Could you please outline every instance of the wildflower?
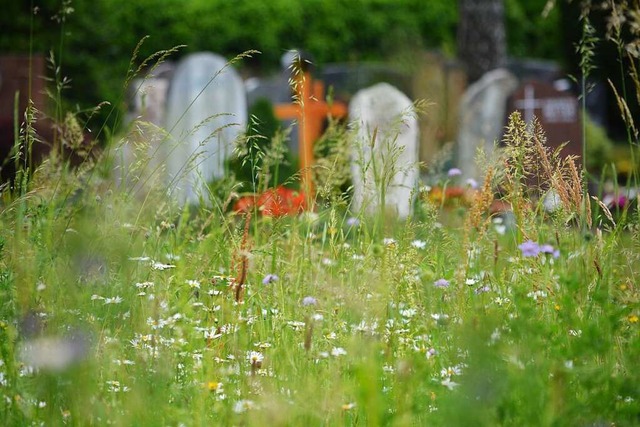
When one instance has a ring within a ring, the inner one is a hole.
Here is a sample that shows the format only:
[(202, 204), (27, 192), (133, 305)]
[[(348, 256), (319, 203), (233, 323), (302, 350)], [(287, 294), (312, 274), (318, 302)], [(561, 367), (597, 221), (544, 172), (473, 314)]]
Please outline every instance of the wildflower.
[(459, 385), (459, 384), (453, 381), (452, 382), (450, 377), (447, 377), (441, 381), (441, 384), (446, 387), (450, 390), (452, 390)]
[(468, 178), (466, 181), (466, 185), (468, 186), (472, 189), (477, 189), (479, 185), (477, 181), (476, 180), (472, 178)]
[(195, 280), (186, 280), (186, 282), (191, 288), (196, 289), (200, 289), (201, 285), (201, 284), (199, 281)]
[(528, 293), (527, 296), (531, 298), (535, 301), (536, 301), (539, 299), (545, 298), (547, 297), (547, 293), (546, 292), (541, 290), (536, 290), (538, 291), (533, 291)]
[(637, 314), (632, 314), (627, 317), (629, 318), (627, 318), (630, 323), (638, 323), (640, 319)]
[(255, 402), (251, 401), (252, 400), (242, 399), (244, 400), (237, 401), (234, 405), (233, 410), (236, 414), (240, 414), (255, 408)]
[(347, 354), (346, 350), (344, 348), (338, 347), (334, 347), (333, 349), (332, 347), (331, 354), (332, 356), (337, 357), (342, 356)]
[(112, 297), (104, 298), (104, 304), (120, 304), (123, 300), (123, 298), (119, 296), (114, 296), (116, 297)]
[(486, 285), (475, 289), (474, 292), (475, 294), (479, 294), (483, 293), (488, 292), (490, 291), (490, 287)]
[(212, 392), (221, 393), (223, 390), (223, 384), (222, 382), (210, 381), (207, 384), (207, 386), (208, 390)]
[(429, 185), (424, 185), (420, 187), (419, 190), (422, 193), (427, 193), (431, 192), (433, 188)]
[(425, 249), (426, 247), (426, 242), (421, 240), (415, 240), (411, 242), (411, 246), (412, 246), (417, 249)]
[(541, 253), (550, 254), (555, 258), (557, 259), (558, 258), (560, 254), (559, 250), (555, 249), (552, 245), (546, 244), (541, 246), (540, 247), (540, 251)]
[(449, 287), (450, 283), (449, 281), (443, 278), (441, 278), (434, 282), (434, 286), (438, 288), (445, 288)]
[(385, 246), (389, 246), (394, 245), (398, 242), (395, 239), (391, 238), (385, 238), (383, 239), (383, 243)]
[(267, 285), (277, 281), (279, 280), (279, 276), (278, 276), (274, 274), (268, 274), (263, 278), (262, 283), (263, 285)]
[(459, 176), (463, 173), (462, 172), (459, 168), (452, 168), (448, 170), (447, 175), (447, 176), (451, 178), (452, 177)]
[(247, 360), (249, 360), (251, 364), (261, 363), (263, 361), (264, 357), (262, 353), (254, 351), (251, 351), (247, 353)]
[(146, 281), (148, 282), (139, 282), (135, 284), (135, 287), (139, 289), (146, 289), (154, 286), (154, 282)]
[(350, 227), (357, 227), (360, 225), (360, 221), (359, 219), (354, 217), (351, 217), (346, 220), (346, 225)]
[(342, 406), (342, 410), (346, 410), (344, 411), (350, 410), (356, 407), (356, 403), (350, 402), (352, 403), (343, 404)]
[(305, 306), (316, 305), (317, 303), (317, 299), (311, 296), (306, 296), (308, 297), (304, 297), (302, 301), (302, 305)]
[(517, 246), (522, 251), (522, 256), (527, 257), (533, 257), (538, 256), (541, 250), (539, 244), (530, 240), (529, 240)]
[(255, 369), (259, 369), (262, 367), (262, 363), (264, 359), (263, 353), (254, 351), (251, 351), (247, 353), (247, 360), (250, 362), (252, 374), (256, 373), (255, 372)]
[(437, 351), (433, 348), (429, 348), (426, 352), (426, 356), (428, 360), (429, 359), (437, 355)]
[(151, 263), (151, 267), (153, 270), (157, 270), (162, 271), (168, 269), (174, 268), (177, 266), (170, 264), (164, 264), (160, 262), (155, 262), (155, 261)]
[(418, 311), (414, 308), (410, 308), (408, 309), (400, 310), (401, 317), (402, 316), (408, 318), (414, 317), (417, 312)]
[(465, 280), (465, 284), (469, 286), (472, 286), (476, 284), (477, 283), (477, 279), (471, 278), (469, 278)]

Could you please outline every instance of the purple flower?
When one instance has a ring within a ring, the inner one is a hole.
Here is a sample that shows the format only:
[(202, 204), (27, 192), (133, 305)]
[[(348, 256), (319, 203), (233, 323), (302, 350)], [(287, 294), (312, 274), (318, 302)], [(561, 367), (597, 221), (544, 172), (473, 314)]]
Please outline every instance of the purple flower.
[(529, 240), (519, 245), (518, 247), (522, 252), (522, 256), (527, 257), (533, 257), (538, 256), (541, 250), (540, 246), (535, 242), (531, 240)]
[(316, 305), (317, 303), (317, 299), (311, 296), (306, 296), (308, 297), (304, 297), (302, 301), (302, 305), (305, 306)]
[(479, 294), (483, 293), (488, 292), (490, 291), (490, 287), (486, 285), (475, 289), (474, 292), (475, 294)]
[(360, 222), (358, 218), (352, 217), (351, 217), (346, 220), (346, 222), (347, 226), (351, 227), (355, 227), (359, 226)]
[(434, 282), (434, 286), (438, 288), (445, 288), (449, 287), (450, 283), (449, 281), (443, 278), (441, 278)]
[(468, 178), (466, 181), (467, 186), (468, 186), (472, 189), (477, 189), (479, 185), (477, 181), (476, 180), (472, 178)]
[(270, 284), (279, 280), (279, 276), (278, 276), (274, 274), (268, 274), (263, 278), (262, 283), (264, 285), (266, 285)]
[(551, 245), (547, 244), (540, 246), (540, 252), (546, 254), (551, 254), (554, 258), (558, 258), (560, 254), (560, 251), (556, 249)]
[(450, 168), (447, 174), (450, 178), (452, 177), (459, 176), (463, 173), (462, 172), (459, 168)]

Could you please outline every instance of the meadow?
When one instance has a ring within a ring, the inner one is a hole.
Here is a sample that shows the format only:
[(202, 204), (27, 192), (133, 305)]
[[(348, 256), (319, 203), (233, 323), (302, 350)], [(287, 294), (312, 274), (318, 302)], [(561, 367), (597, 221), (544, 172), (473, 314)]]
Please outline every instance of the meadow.
[[(542, 129), (531, 130), (516, 114), (511, 118), (503, 169), (488, 168), (484, 186), (464, 200), (446, 200), (426, 186), (417, 194), (414, 215), (402, 224), (382, 214), (371, 217), (348, 211), (348, 198), (337, 189), (316, 202), (316, 211), (292, 216), (267, 216), (255, 209), (243, 214), (230, 210), (230, 188), (216, 188), (221, 197), (211, 206), (181, 208), (170, 201), (161, 185), (141, 198), (112, 182), (101, 158), (73, 170), (54, 156), (21, 183), (3, 192), (0, 271), (0, 413), (5, 425), (639, 425), (640, 296), (636, 280), (640, 263), (640, 223), (634, 211), (613, 212), (594, 200), (595, 211), (586, 213), (581, 183), (567, 178), (571, 163), (552, 158), (549, 182), (564, 182), (568, 200), (551, 215), (528, 196), (526, 155), (539, 147)], [(510, 215), (493, 214), (490, 207), (496, 196), (514, 206)], [(456, 174), (444, 175), (444, 184), (452, 185)]]
[[(431, 181), (416, 190), (412, 216), (400, 222), (382, 208), (376, 216), (352, 211), (344, 179), (321, 171), (342, 172), (349, 159), (338, 156), (349, 143), (349, 131), (332, 126), (329, 152), (332, 163), (319, 163), (313, 209), (286, 215), (269, 214), (255, 205), (243, 211), (234, 208), (240, 190), (233, 176), (211, 185), (210, 204), (180, 206), (167, 195), (167, 184), (137, 176), (139, 186), (113, 180), (113, 166), (119, 147), (138, 138), (143, 123), (107, 137), (106, 148), (92, 151), (83, 146), (83, 125), (71, 114), (61, 121), (58, 144), (44, 163), (34, 168), (23, 155), (35, 140), (33, 111), (28, 110), (15, 145), (16, 179), (0, 188), (0, 420), (3, 425), (134, 425), (139, 426), (262, 425), (623, 426), (640, 425), (640, 216), (637, 197), (630, 203), (604, 203), (604, 195), (587, 193), (587, 174), (571, 159), (561, 159), (544, 146), (544, 129), (535, 123), (526, 125), (518, 114), (511, 115), (498, 161), (485, 161), (481, 187), (453, 196), (447, 189), (464, 187), (454, 171), (432, 166)], [(280, 144), (262, 151), (248, 150), (263, 160), (250, 190), (264, 190), (283, 160)], [(625, 102), (628, 93), (620, 91), (621, 113), (628, 124), (630, 153), (635, 164), (638, 134)], [(557, 196), (553, 209), (548, 209), (531, 183), (533, 175)], [(63, 155), (63, 145), (77, 154), (74, 167)], [(57, 97), (67, 83), (55, 74)], [(141, 156), (132, 170), (142, 173), (146, 160)], [(638, 187), (636, 170), (626, 183)], [(583, 71), (587, 71), (590, 52), (586, 46)], [(62, 103), (58, 103), (57, 118), (64, 118)]]

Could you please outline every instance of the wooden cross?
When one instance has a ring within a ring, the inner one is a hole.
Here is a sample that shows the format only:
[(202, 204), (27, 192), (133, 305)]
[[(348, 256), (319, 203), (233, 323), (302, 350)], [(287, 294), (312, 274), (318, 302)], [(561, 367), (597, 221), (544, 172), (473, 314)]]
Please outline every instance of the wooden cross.
[(320, 81), (313, 81), (310, 72), (305, 72), (294, 81), (293, 87), (295, 91), (293, 104), (281, 104), (275, 106), (275, 116), (281, 120), (287, 120), (296, 119), (300, 127), (299, 137), (300, 167), (302, 174), (302, 189), (310, 200), (313, 196), (314, 192), (311, 169), (314, 161), (313, 150), (313, 145), (322, 135), (324, 120), (329, 116), (340, 118), (347, 116), (347, 107), (341, 103), (330, 104), (324, 101), (324, 84)]

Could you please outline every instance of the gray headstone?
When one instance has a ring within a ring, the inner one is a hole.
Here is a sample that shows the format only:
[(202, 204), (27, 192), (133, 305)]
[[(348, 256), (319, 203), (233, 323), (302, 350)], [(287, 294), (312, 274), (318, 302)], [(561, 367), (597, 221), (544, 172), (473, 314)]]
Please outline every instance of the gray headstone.
[(417, 121), (411, 100), (396, 88), (386, 83), (380, 83), (360, 91), (353, 98), (348, 108), (355, 134), (351, 166), (354, 187), (353, 210), (372, 214), (379, 212), (384, 198), (385, 211), (394, 213), (401, 219), (407, 218), (411, 213), (412, 197), (418, 182), (418, 152), (419, 134)]
[(147, 76), (134, 79), (130, 84), (128, 89), (129, 93), (129, 107), (128, 122), (136, 119), (151, 123), (159, 127), (165, 127), (165, 121), (167, 97), (170, 81), (176, 66), (170, 62), (165, 62), (154, 68)]
[(166, 142), (165, 124), (167, 95), (171, 76), (175, 67), (171, 62), (165, 62), (156, 67), (145, 76), (131, 80), (128, 89), (128, 110), (125, 121), (129, 126), (130, 132), (128, 136), (122, 140), (122, 144), (116, 147), (114, 176), (120, 185), (126, 185), (127, 189), (133, 193), (141, 191), (143, 195), (163, 181), (163, 166), (164, 160), (161, 155), (162, 144)]
[(460, 124), (457, 142), (457, 166), (462, 172), (462, 178), (473, 178), (477, 180), (482, 180), (482, 172), (476, 163), (477, 148), (482, 148), (489, 159), (493, 154), (495, 143), (500, 140), (503, 133), (508, 99), (510, 95), (518, 86), (518, 80), (508, 71), (504, 69), (497, 69), (487, 73), (478, 81), (469, 87), (463, 97), (460, 109)]
[(219, 55), (204, 52), (188, 55), (179, 63), (170, 85), (167, 104), (166, 126), (171, 135), (171, 141), (165, 148), (166, 167), (169, 177), (169, 190), (181, 203), (196, 203), (201, 196), (208, 200), (207, 182), (224, 177), (224, 163), (231, 153), (234, 140), (245, 131), (247, 120), (247, 110), (246, 95), (242, 80), (232, 66), (227, 66), (227, 60)]

